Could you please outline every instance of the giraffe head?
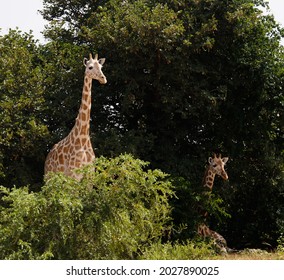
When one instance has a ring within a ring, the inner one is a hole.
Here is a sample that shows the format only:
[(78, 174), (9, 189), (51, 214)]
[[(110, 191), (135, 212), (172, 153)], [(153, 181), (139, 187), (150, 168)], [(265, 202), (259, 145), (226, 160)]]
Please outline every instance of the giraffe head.
[(92, 53), (91, 55), (90, 53), (89, 60), (86, 58), (84, 58), (84, 61), (83, 61), (86, 68), (85, 73), (85, 75), (89, 77), (90, 78), (97, 80), (102, 84), (106, 84), (107, 82), (107, 80), (105, 76), (102, 71), (102, 67), (105, 61), (105, 58), (98, 59), (98, 54), (95, 55), (95, 58), (92, 57)]
[(222, 158), (220, 154), (218, 158), (215, 153), (213, 156), (214, 157), (209, 157), (208, 161), (209, 163), (209, 167), (212, 173), (213, 172), (215, 176), (216, 174), (220, 176), (225, 180), (229, 179), (228, 178), (228, 176), (224, 168), (225, 165), (229, 158), (228, 157), (224, 157)]

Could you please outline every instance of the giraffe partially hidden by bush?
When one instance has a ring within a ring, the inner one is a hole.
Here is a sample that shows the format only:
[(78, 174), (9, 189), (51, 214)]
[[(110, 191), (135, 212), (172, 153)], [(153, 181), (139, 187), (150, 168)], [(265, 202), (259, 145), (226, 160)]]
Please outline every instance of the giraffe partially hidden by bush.
[[(228, 161), (228, 157), (226, 157), (222, 158), (220, 154), (217, 158), (216, 154), (214, 154), (212, 158), (210, 156), (208, 160), (209, 164), (205, 172), (203, 181), (203, 185), (207, 191), (211, 192), (213, 187), (215, 176), (216, 175), (221, 176), (224, 180), (228, 180), (228, 176), (224, 168), (227, 161)], [(202, 213), (203, 219), (204, 217), (204, 222), (200, 223), (197, 230), (198, 234), (205, 238), (209, 238), (212, 239), (215, 245), (220, 252), (226, 254), (229, 248), (227, 247), (227, 243), (224, 237), (220, 234), (212, 230), (205, 224), (205, 220), (207, 215), (206, 211)]]
[(53, 146), (53, 147), (47, 156), (45, 163), (45, 176), (50, 172), (62, 172), (66, 175), (74, 178), (78, 180), (82, 179), (82, 175), (75, 172), (76, 169), (91, 163), (94, 161), (95, 157), (89, 134), (90, 126), (91, 96), (92, 79), (98, 80), (102, 84), (106, 84), (107, 80), (102, 71), (102, 66), (105, 62), (105, 58), (98, 59), (97, 53), (94, 59), (90, 53), (89, 60), (85, 58), (84, 60), (85, 70), (84, 82), (81, 103), (78, 115), (74, 126), (68, 135), (62, 140)]

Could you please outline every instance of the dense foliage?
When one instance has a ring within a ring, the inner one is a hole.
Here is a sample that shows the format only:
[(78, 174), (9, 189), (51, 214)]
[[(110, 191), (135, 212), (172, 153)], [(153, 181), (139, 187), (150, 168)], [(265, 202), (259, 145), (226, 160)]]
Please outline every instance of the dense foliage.
[[(175, 228), (188, 227), (182, 233), (172, 235), (176, 239), (187, 239), (193, 236), (197, 219), (197, 205), (203, 201), (200, 188), (206, 160), (213, 152), (221, 152), (230, 158), (228, 165), (229, 182), (224, 184), (216, 178), (214, 190), (207, 206), (211, 210), (209, 218), (210, 226), (225, 236), (230, 246), (238, 248), (249, 247), (276, 246), (278, 237), (284, 232), (283, 119), (284, 56), (281, 41), (283, 31), (271, 15), (261, 13), (267, 7), (264, 0), (192, 0), (188, 1), (116, 0), (44, 0), (43, 17), (50, 22), (44, 33), (50, 41), (44, 45), (35, 42), (31, 35), (13, 31), (0, 38), (1, 59), (0, 80), (0, 183), (6, 187), (30, 185), (30, 189), (39, 191), (42, 181), (44, 156), (50, 147), (69, 132), (73, 125), (79, 106), (84, 70), (81, 60), (91, 50), (108, 59), (103, 69), (109, 84), (101, 86), (94, 82), (91, 129), (93, 145), (97, 156), (115, 157), (123, 153), (132, 153), (135, 157), (149, 161), (152, 169), (158, 168), (172, 175), (171, 179), (176, 188), (176, 196), (170, 199)], [(24, 196), (38, 196), (24, 189), (15, 189), (11, 192)]]
[(43, 69), (40, 65), (39, 60), (39, 48), (31, 35), (27, 34), (22, 35), (17, 31), (11, 31), (9, 35), (0, 37), (0, 65), (1, 63), (0, 73), (0, 172), (1, 183), (8, 185), (23, 185), (35, 182), (40, 179), (41, 174), (33, 170), (39, 166), (43, 166), (43, 162), (46, 148), (44, 138), (48, 133), (47, 125), (45, 125), (42, 113), (44, 109), (44, 94)]
[(130, 156), (124, 155), (111, 160), (100, 157), (94, 166), (90, 166), (81, 172), (85, 175), (80, 183), (64, 176), (59, 174), (50, 178), (40, 192), (29, 192), (28, 188), (10, 189), (1, 187), (4, 204), (0, 209), (0, 259), (133, 259), (142, 254), (151, 244), (159, 243), (162, 237), (171, 230), (170, 217), (170, 206), (167, 199), (173, 195), (172, 187), (165, 174), (158, 170), (144, 170), (147, 164)]

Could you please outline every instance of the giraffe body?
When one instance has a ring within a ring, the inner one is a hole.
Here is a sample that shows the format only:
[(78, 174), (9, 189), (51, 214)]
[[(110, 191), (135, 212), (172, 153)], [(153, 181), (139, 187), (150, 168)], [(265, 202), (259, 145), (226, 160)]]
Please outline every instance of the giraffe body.
[(56, 144), (53, 147), (47, 156), (45, 163), (45, 176), (50, 172), (62, 172), (66, 175), (79, 180), (81, 179), (81, 175), (74, 172), (76, 169), (93, 162), (95, 158), (95, 155), (92, 146), (89, 134), (90, 126), (91, 96), (92, 80), (94, 79), (98, 80), (101, 84), (105, 84), (107, 81), (101, 69), (105, 59), (97, 59), (97, 54), (94, 59), (90, 56), (89, 60), (84, 59), (84, 64), (86, 68), (81, 103), (78, 115), (74, 126), (70, 132), (66, 137)]
[[(209, 165), (206, 170), (205, 173), (203, 181), (203, 185), (206, 189), (206, 192), (211, 192), (213, 188), (214, 180), (216, 175), (221, 176), (224, 180), (228, 180), (228, 176), (224, 168), (227, 161), (228, 161), (228, 157), (222, 158), (221, 159), (221, 154), (218, 158), (214, 153), (214, 157), (209, 157), (208, 161)], [(217, 232), (210, 229), (205, 223), (206, 218), (208, 214), (205, 210), (202, 214), (204, 221), (204, 222), (198, 225), (197, 231), (199, 235), (205, 238), (209, 238), (213, 240), (213, 242), (218, 250), (219, 251), (226, 254), (229, 248), (227, 247), (227, 243), (225, 239), (222, 235)]]
[(214, 245), (220, 253), (225, 254), (226, 254), (229, 248), (227, 247), (227, 243), (225, 239), (222, 235), (217, 232), (212, 230), (207, 226), (203, 223), (198, 226), (198, 234), (203, 237), (205, 238), (209, 238), (213, 240), (213, 243)]

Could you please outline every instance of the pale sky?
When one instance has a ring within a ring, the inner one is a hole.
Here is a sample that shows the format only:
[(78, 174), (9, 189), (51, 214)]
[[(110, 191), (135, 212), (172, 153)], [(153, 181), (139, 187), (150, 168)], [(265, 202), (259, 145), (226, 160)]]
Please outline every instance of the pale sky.
[[(28, 32), (32, 29), (35, 38), (40, 40), (40, 42), (44, 42), (43, 36), (40, 32), (44, 30), (44, 25), (47, 24), (37, 10), (41, 10), (43, 7), (43, 0), (1, 0), (0, 9), (0, 34), (2, 35), (7, 33), (10, 28), (15, 29), (17, 26), (21, 31)], [(269, 0), (271, 11), (274, 15), (277, 21), (279, 21), (284, 28), (284, 0)]]
[(0, 34), (2, 35), (8, 33), (9, 28), (14, 29), (18, 27), (20, 31), (29, 32), (31, 29), (36, 39), (38, 39), (42, 42), (44, 42), (43, 36), (40, 32), (44, 30), (44, 25), (47, 24), (37, 10), (41, 10), (43, 7), (43, 0), (1, 0), (0, 9), (0, 27), (1, 29)]

